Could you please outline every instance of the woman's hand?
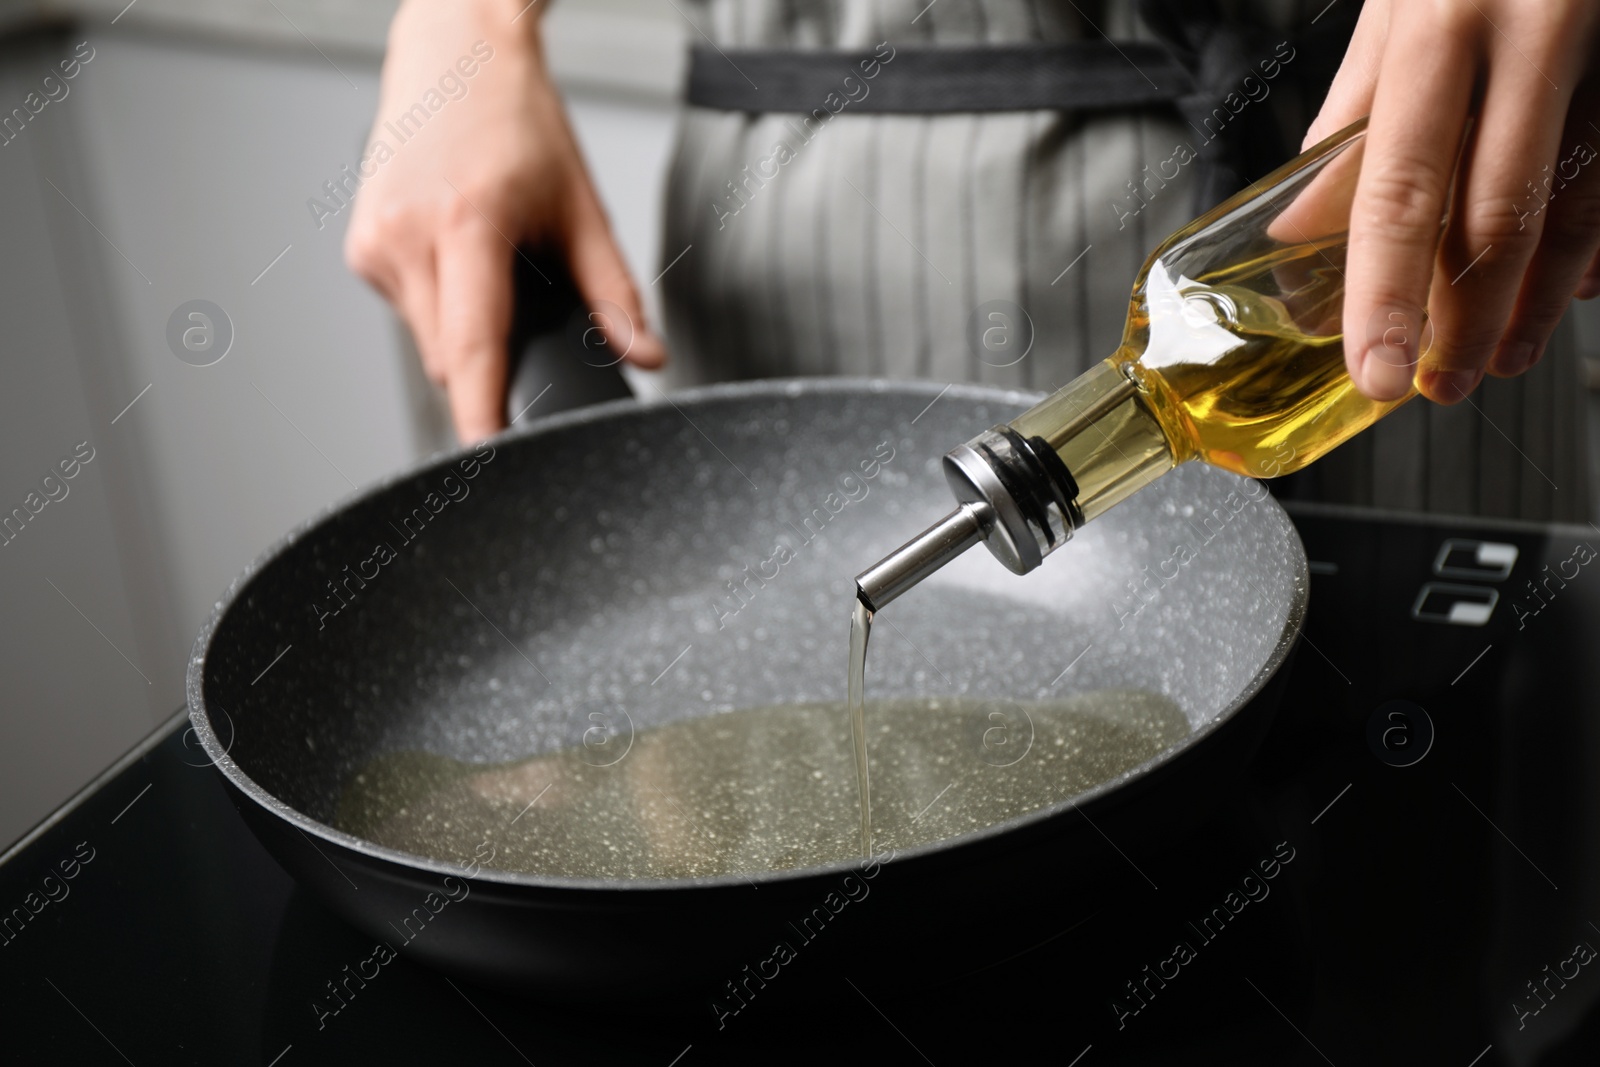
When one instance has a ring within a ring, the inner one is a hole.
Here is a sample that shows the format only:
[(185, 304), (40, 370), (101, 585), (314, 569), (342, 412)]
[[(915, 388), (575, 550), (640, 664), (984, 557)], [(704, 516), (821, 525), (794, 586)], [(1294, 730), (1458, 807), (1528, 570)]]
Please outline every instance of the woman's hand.
[(405, 0), (392, 23), (382, 77), (380, 104), (362, 173), (377, 168), (360, 189), (346, 239), (346, 262), (394, 305), (413, 332), (428, 377), (447, 388), (457, 433), (464, 442), (485, 437), (504, 426), (508, 334), (512, 312), (512, 260), (518, 244), (543, 244), (563, 251), (577, 288), (591, 306), (610, 301), (631, 317), (628, 360), (642, 367), (659, 366), (666, 356), (662, 344), (646, 327), (637, 291), (614, 239), (543, 61), (536, 8), (521, 0)]
[[(1361, 392), (1378, 399), (1399, 398), (1415, 383), (1432, 400), (1454, 404), (1475, 389), (1485, 373), (1513, 377), (1535, 364), (1571, 298), (1600, 295), (1600, 98), (1596, 47), (1600, 7), (1591, 0), (1367, 0), (1348, 52), (1305, 142), (1309, 146), (1370, 111), (1371, 121), (1350, 226), (1344, 318), (1348, 369)], [(1431, 322), (1420, 329), (1424, 306)], [(1449, 212), (1441, 242), (1439, 222)]]

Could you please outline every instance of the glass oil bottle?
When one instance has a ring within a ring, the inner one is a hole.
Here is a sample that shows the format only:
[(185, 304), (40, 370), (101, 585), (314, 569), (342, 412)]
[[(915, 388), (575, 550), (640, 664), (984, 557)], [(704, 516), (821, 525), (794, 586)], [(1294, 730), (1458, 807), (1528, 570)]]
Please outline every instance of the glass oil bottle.
[(960, 506), (948, 516), (857, 578), (859, 600), (874, 612), (979, 540), (1012, 571), (1025, 574), (1071, 537), (1075, 530), (1181, 463), (1197, 459), (1243, 475), (1268, 479), (1303, 468), (1410, 398), (1380, 403), (1360, 395), (1345, 369), (1342, 328), (1346, 231), (1365, 138), (1364, 119), (1327, 140), (1170, 236), (1147, 260), (1135, 282), (1123, 341), (1112, 356), (1016, 418), (948, 452), (943, 466)]

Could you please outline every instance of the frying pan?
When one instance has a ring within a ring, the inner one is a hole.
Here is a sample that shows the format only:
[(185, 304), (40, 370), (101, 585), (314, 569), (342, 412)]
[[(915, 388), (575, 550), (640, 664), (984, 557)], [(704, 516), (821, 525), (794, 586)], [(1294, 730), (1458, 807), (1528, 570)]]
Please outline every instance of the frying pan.
[[(968, 693), (1022, 700), (1109, 688), (1161, 693), (1183, 710), (1193, 732), (1157, 756), (1080, 795), (1008, 821), (878, 860), (690, 879), (614, 881), (505, 871), (475, 861), (475, 841), (463, 840), (455, 862), (402, 853), (334, 828), (341, 789), (377, 755), (415, 750), (475, 763), (502, 762), (585, 743), (602, 708), (611, 743), (655, 725), (729, 709), (842, 698), (853, 575), (950, 507), (939, 463), (947, 447), (1030, 406), (1035, 396), (980, 387), (815, 379), (717, 386), (647, 403), (620, 400), (530, 423), (479, 448), (439, 456), (362, 493), (288, 535), (237, 579), (198, 637), (186, 682), (193, 726), (244, 820), (288, 871), (338, 915), (389, 948), (457, 975), (546, 997), (638, 1002), (738, 992), (798, 917), (810, 914), (852, 874), (871, 889), (801, 950), (807, 967), (847, 954), (855, 967), (908, 983), (955, 973), (1016, 951), (1026, 931), (995, 916), (1074, 906), (1139, 883), (1137, 858), (1185, 831), (1239, 774), (1264, 732), (1307, 605), (1307, 561), (1288, 517), (1259, 485), (1196, 463), (1179, 469), (1095, 522), (1037, 572), (1018, 578), (976, 550), (882, 612), (867, 671), (869, 698)], [(773, 576), (774, 544), (799, 545)]]

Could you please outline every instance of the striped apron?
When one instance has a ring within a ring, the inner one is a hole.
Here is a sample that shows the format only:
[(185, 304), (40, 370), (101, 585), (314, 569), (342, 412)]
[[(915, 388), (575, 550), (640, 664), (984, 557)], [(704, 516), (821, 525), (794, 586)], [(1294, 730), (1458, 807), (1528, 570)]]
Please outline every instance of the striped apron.
[[(977, 382), (1039, 390), (1057, 388), (1112, 352), (1121, 337), (1132, 280), (1153, 245), (1204, 209), (1292, 155), (1341, 57), (1358, 7), (1292, 0), (703, 0), (683, 8), (699, 32), (666, 197), (662, 255), (665, 327), (682, 376), (694, 381), (837, 374)], [(1580, 521), (1588, 516), (1585, 403), (1571, 331), (1565, 326), (1536, 371), (1515, 380), (1488, 379), (1471, 401), (1447, 409), (1416, 400), (1279, 488), (1288, 495), (1406, 510)], [(996, 321), (1013, 333), (998, 346), (979, 342)]]

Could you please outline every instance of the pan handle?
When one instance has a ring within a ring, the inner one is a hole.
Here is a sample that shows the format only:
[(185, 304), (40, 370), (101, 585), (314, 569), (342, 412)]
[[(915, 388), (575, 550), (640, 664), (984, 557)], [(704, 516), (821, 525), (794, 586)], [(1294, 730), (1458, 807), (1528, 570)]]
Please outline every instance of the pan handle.
[(521, 422), (562, 411), (615, 399), (630, 398), (634, 395), (620, 371), (621, 354), (607, 343), (599, 328), (605, 311), (586, 307), (562, 260), (545, 252), (523, 246), (514, 259), (513, 324), (508, 338), (509, 374), (506, 417), (509, 422)]

